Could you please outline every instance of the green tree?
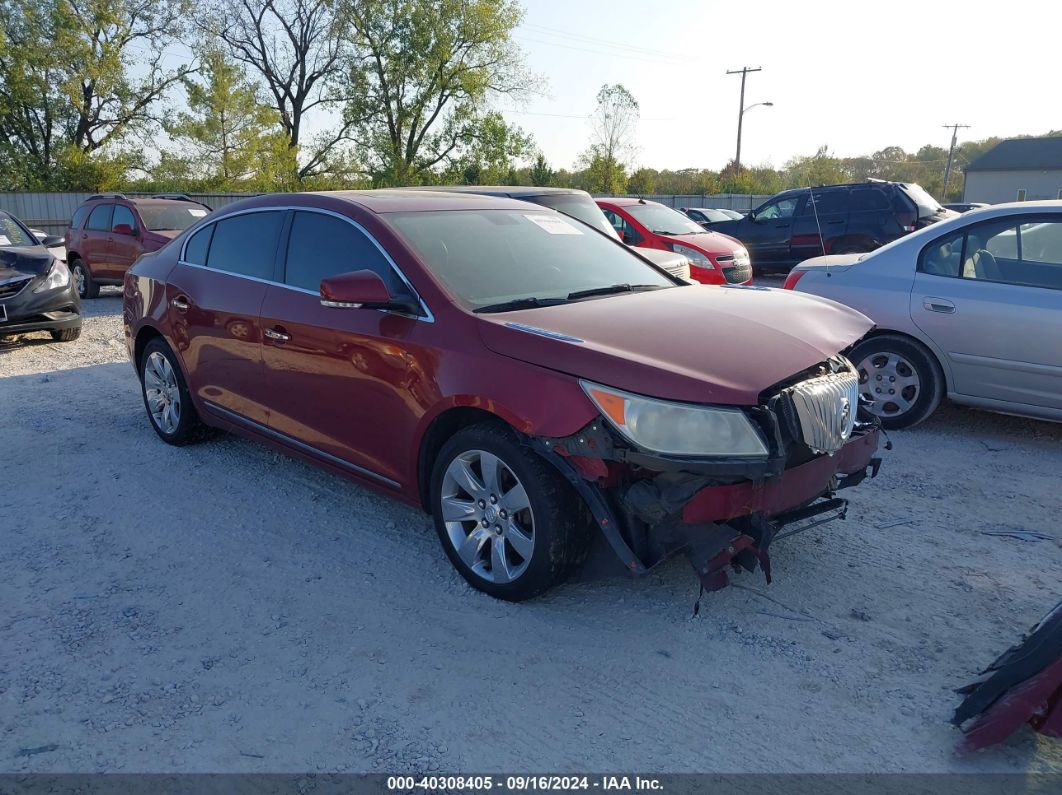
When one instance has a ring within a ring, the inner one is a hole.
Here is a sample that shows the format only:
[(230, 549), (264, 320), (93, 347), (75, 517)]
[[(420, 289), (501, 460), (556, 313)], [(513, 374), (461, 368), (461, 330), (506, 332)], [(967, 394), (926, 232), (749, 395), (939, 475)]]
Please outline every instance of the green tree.
[[(515, 0), (341, 0), (343, 11), (351, 20), (354, 54), (349, 62), (350, 97), (345, 110), (356, 140), (367, 157), (376, 185), (401, 185), (432, 181), (433, 170), (451, 168), (463, 161), (479, 158), (481, 167), (513, 156), (523, 135), (518, 129), (507, 128), (500, 115), (487, 112), (491, 97), (522, 94), (531, 84), (512, 34), (523, 13)], [(492, 144), (502, 147), (502, 151), (489, 149)]]
[(272, 108), (276, 111), (297, 164), (293, 177), (300, 181), (342, 170), (341, 164), (347, 156), (342, 147), (348, 142), (353, 120), (345, 115), (334, 125), (313, 135), (306, 134), (307, 117), (313, 111), (340, 110), (350, 94), (344, 78), (344, 62), (348, 55), (350, 30), (346, 15), (337, 9), (337, 0), (218, 0), (208, 24), (225, 43), (232, 58), (254, 70), (264, 85)]
[[(189, 177), (210, 190), (258, 190), (275, 189), (285, 185), (295, 171), (294, 153), (280, 124), (277, 112), (262, 101), (257, 87), (221, 49), (214, 47), (207, 49), (202, 61), (200, 81), (187, 76), (184, 81), (188, 110), (175, 115), (165, 125), (166, 132), (182, 147)], [(173, 168), (176, 164), (168, 162), (165, 167)]]
[(632, 173), (627, 183), (627, 190), (632, 193), (637, 194), (653, 194), (656, 190), (656, 181), (658, 174), (656, 170), (648, 168), (640, 168)]
[(172, 87), (190, 71), (188, 64), (165, 68), (166, 49), (181, 32), (187, 8), (183, 0), (6, 0), (0, 4), (0, 151), (5, 162), (19, 165), (16, 172), (7, 174), (8, 187), (99, 188), (122, 178), (126, 170), (137, 162), (129, 139), (156, 129), (160, 102)]
[(529, 174), (530, 183), (535, 186), (550, 186), (553, 184), (554, 174), (547, 161), (544, 155), (540, 151), (537, 155)]
[(634, 137), (640, 112), (638, 103), (630, 92), (621, 84), (606, 85), (599, 90), (596, 99), (597, 105), (591, 117), (592, 138), (590, 147), (583, 153), (581, 161), (588, 173), (589, 181), (595, 192), (621, 192), (626, 189), (626, 172), (628, 164), (634, 153)]

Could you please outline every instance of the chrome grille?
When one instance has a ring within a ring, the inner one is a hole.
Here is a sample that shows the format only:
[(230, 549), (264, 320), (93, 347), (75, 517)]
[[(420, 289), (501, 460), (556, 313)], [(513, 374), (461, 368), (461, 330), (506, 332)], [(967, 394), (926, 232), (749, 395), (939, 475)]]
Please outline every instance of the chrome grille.
[(858, 374), (849, 366), (842, 371), (812, 378), (796, 384), (788, 390), (799, 425), (803, 440), (814, 452), (832, 454), (841, 448), (850, 437), (854, 427), (858, 405)]
[(752, 277), (752, 267), (748, 264), (743, 265), (737, 265), (730, 267), (723, 266), (722, 272), (726, 282), (731, 284), (738, 283), (743, 283)]
[(10, 298), (16, 295), (32, 280), (32, 276), (18, 277), (6, 281), (0, 284), (0, 299)]

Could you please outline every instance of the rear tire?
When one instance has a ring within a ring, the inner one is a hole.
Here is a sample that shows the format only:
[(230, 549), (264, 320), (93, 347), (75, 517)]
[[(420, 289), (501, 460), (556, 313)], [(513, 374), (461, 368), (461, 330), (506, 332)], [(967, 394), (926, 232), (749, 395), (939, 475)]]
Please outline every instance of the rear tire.
[(98, 297), (100, 289), (100, 285), (95, 282), (87, 265), (79, 257), (72, 257), (70, 265), (71, 273), (75, 281), (77, 291), (80, 298), (85, 299), (90, 299)]
[(54, 341), (65, 342), (73, 341), (79, 338), (82, 330), (81, 326), (64, 329), (54, 329), (50, 330), (50, 335)]
[(586, 507), (571, 486), (550, 464), (524, 447), (511, 430), (499, 423), (483, 423), (461, 429), (444, 444), (433, 466), (431, 485), (431, 505), (437, 534), (450, 561), (471, 586), (497, 598), (515, 602), (532, 598), (566, 579), (586, 558), (589, 549), (590, 524)]
[(209, 429), (201, 421), (193, 404), (177, 358), (166, 342), (159, 336), (147, 343), (142, 356), (139, 371), (144, 403), (152, 427), (163, 441), (174, 446), (183, 446), (203, 440), (209, 435)]
[(859, 372), (861, 398), (865, 397), (873, 401), (866, 407), (880, 419), (886, 429), (900, 429), (913, 426), (923, 421), (931, 415), (943, 398), (945, 383), (943, 373), (933, 354), (913, 339), (895, 334), (882, 334), (855, 345), (848, 356)]

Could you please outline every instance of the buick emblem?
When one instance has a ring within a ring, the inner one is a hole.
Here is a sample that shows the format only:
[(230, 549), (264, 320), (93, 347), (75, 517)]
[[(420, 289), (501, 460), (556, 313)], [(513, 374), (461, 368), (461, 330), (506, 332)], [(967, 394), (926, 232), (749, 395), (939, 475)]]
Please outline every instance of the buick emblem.
[(839, 417), (842, 428), (846, 427), (850, 416), (851, 408), (849, 397), (843, 397), (841, 402), (840, 411), (840, 417)]

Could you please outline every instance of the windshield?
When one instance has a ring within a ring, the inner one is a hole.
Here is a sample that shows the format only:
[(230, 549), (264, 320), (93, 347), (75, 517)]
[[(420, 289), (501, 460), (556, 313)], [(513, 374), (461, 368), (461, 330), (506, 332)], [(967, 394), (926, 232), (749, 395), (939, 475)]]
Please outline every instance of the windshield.
[(138, 210), (147, 229), (154, 231), (183, 230), (189, 227), (199, 220), (207, 215), (209, 211), (204, 207), (190, 202), (171, 205), (138, 205)]
[(38, 245), (38, 241), (17, 221), (13, 217), (6, 213), (0, 213), (0, 246), (14, 246), (18, 247), (27, 246), (34, 246)]
[(525, 198), (526, 200), (555, 210), (577, 219), (614, 238), (618, 239), (618, 234), (596, 203), (589, 195), (575, 194), (553, 194)]
[(406, 212), (387, 214), (387, 218), (435, 276), (465, 305), (474, 309), (521, 299), (566, 300), (571, 293), (617, 285), (671, 287), (676, 284), (621, 244), (587, 229), (581, 224), (549, 210), (452, 211)]
[(623, 207), (627, 212), (655, 234), (676, 235), (702, 234), (706, 231), (698, 224), (683, 214), (675, 210), (659, 204), (636, 204)]
[(926, 191), (920, 185), (914, 184), (907, 184), (902, 187), (907, 195), (918, 207), (920, 217), (936, 214), (943, 209), (939, 203)]

